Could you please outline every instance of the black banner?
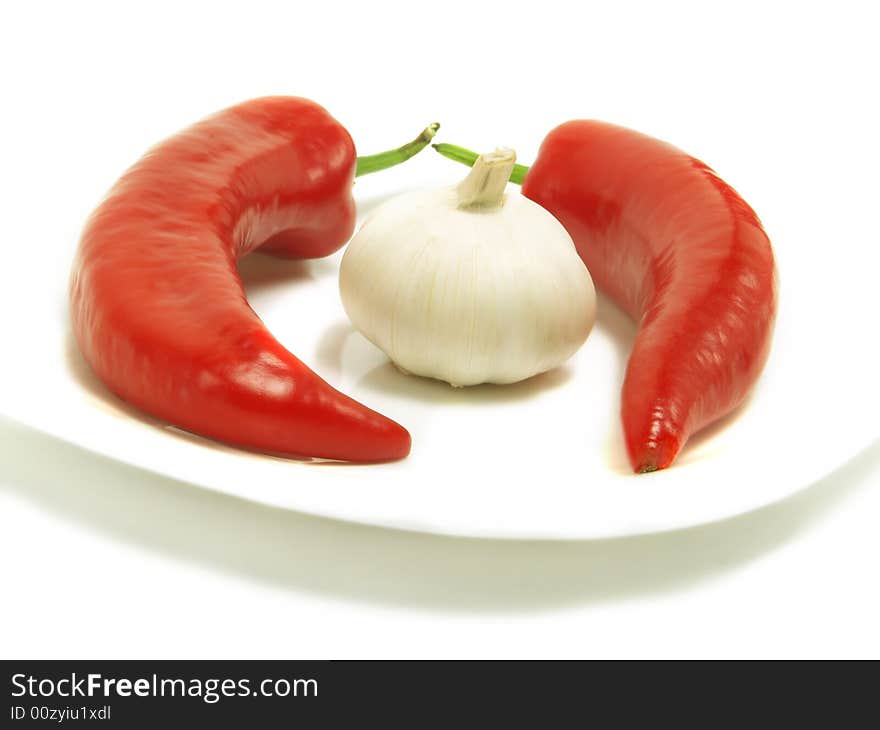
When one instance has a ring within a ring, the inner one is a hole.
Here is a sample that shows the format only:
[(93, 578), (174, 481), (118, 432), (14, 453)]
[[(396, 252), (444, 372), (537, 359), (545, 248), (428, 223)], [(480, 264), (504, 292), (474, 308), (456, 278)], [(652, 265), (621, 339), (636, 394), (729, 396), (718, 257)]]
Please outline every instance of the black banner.
[(807, 710), (812, 720), (827, 719), (830, 727), (842, 727), (858, 717), (877, 717), (873, 700), (877, 677), (874, 667), (847, 681), (846, 702), (835, 702), (830, 666), (796, 682), (781, 682), (777, 668), (748, 662), (713, 670), (698, 662), (661, 667), (657, 663), (597, 662), (332, 661), (21, 661), (0, 661), (6, 701), (0, 709), (0, 727), (112, 727), (133, 728), (206, 727), (215, 722), (222, 727), (347, 727), (354, 720), (369, 727), (392, 720), (406, 727), (443, 724), (452, 727), (496, 726), (501, 722), (544, 728), (590, 725), (598, 727), (628, 727), (643, 719), (679, 725), (687, 718), (696, 719), (698, 727), (716, 727), (721, 721), (764, 725), (771, 721), (787, 728), (799, 711)]

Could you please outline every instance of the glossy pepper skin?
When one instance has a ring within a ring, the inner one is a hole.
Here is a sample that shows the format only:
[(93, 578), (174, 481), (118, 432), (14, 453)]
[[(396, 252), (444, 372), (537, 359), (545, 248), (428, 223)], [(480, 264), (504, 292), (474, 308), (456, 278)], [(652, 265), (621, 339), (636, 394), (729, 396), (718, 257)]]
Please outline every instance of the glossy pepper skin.
[(602, 122), (578, 120), (566, 123), (549, 132), (523, 182), (521, 192), (553, 213), (569, 232), (597, 285), (638, 322), (638, 331), (626, 371), (621, 400), (622, 421), (629, 458), (635, 472), (668, 468), (692, 433), (737, 408), (755, 383), (768, 355), (777, 306), (777, 288), (774, 261), (769, 238), (751, 207), (708, 166), (671, 145), (636, 132)]
[(270, 97), (249, 101), (213, 115), (156, 146), (122, 176), (87, 222), (73, 267), (70, 290), (73, 331), (84, 356), (96, 374), (118, 396), (162, 420), (207, 437), (257, 450), (285, 455), (361, 461), (390, 460), (407, 455), (411, 438), (404, 428), (332, 388), (275, 340), (247, 303), (236, 260), (257, 249), (293, 259), (328, 255), (347, 242), (356, 218), (352, 190), (356, 162), (355, 147), (347, 131), (320, 106), (302, 98)]

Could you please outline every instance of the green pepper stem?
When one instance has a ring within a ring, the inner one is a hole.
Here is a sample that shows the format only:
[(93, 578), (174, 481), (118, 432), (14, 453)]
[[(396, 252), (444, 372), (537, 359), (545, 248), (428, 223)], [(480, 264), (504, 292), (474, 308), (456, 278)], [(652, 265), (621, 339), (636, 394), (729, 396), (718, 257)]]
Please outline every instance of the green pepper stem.
[[(472, 167), (478, 158), (478, 154), (470, 150), (459, 146), (446, 143), (432, 144), (432, 146), (438, 153), (452, 160)], [(510, 176), (509, 181), (516, 184), (521, 184), (530, 167), (516, 163)]]
[(433, 123), (424, 129), (416, 139), (398, 148), (372, 155), (358, 157), (355, 176), (357, 177), (386, 169), (406, 161), (425, 148), (440, 127), (439, 123)]

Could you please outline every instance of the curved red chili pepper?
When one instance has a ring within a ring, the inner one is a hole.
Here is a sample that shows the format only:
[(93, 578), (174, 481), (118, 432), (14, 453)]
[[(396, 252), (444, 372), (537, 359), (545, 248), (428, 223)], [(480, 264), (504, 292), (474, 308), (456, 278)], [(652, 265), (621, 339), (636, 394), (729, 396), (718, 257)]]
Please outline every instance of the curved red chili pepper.
[[(645, 472), (669, 467), (691, 434), (735, 409), (757, 380), (768, 355), (777, 306), (775, 267), (770, 242), (755, 213), (743, 199), (708, 166), (671, 145), (636, 132), (603, 122), (578, 120), (562, 124), (545, 137), (534, 165), (517, 169), (511, 179), (522, 182), (522, 193), (554, 214), (570, 233), (596, 284), (640, 324), (627, 367), (622, 394), (621, 413), (629, 458), (635, 472)], [(439, 151), (461, 161), (469, 161), (461, 147)]]
[(246, 102), (209, 117), (153, 148), (121, 177), (87, 223), (73, 267), (70, 298), (74, 334), (89, 365), (114, 393), (147, 412), (187, 430), (233, 444), (281, 454), (364, 461), (395, 459), (408, 454), (411, 438), (404, 428), (332, 388), (276, 341), (247, 303), (235, 261), (255, 249), (291, 258), (325, 257), (343, 245), (354, 230), (355, 210), (351, 192), (356, 168), (355, 147), (347, 131), (319, 105), (301, 98), (270, 97)]

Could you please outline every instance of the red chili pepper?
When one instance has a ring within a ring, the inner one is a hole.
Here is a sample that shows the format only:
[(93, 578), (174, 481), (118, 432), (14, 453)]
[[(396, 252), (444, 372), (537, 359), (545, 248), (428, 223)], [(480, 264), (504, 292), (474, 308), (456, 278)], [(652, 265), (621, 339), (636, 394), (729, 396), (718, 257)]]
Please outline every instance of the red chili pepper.
[[(581, 120), (561, 124), (545, 138), (534, 166), (518, 166), (510, 180), (522, 183), (522, 193), (554, 214), (567, 229), (597, 285), (640, 324), (627, 367), (620, 406), (629, 459), (636, 473), (668, 468), (691, 434), (735, 409), (757, 380), (768, 355), (777, 305), (775, 266), (770, 242), (755, 213), (743, 199), (708, 166), (671, 145), (636, 132), (602, 122)], [(444, 155), (471, 165), (473, 153), (451, 145), (434, 145)]]
[(275, 340), (248, 304), (235, 261), (256, 249), (294, 259), (329, 255), (349, 239), (356, 219), (351, 190), (354, 177), (402, 162), (424, 147), (438, 128), (433, 124), (414, 142), (387, 153), (357, 159), (350, 134), (321, 107), (306, 99), (272, 96), (246, 102), (213, 115), (156, 146), (122, 176), (87, 222), (73, 268), (70, 297), (74, 333), (87, 362), (106, 385), (121, 398), (172, 424), (221, 441), (279, 454), (363, 461), (397, 459), (409, 453), (410, 436), (404, 428), (332, 388)]

